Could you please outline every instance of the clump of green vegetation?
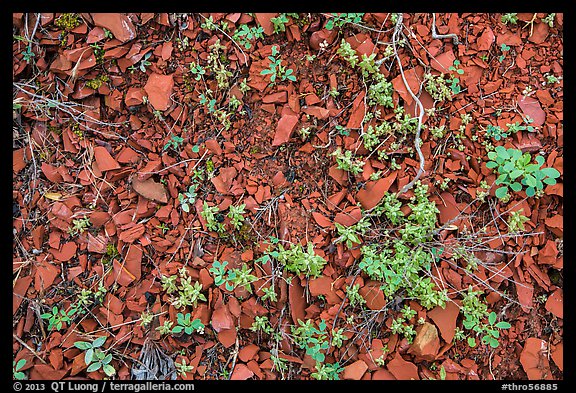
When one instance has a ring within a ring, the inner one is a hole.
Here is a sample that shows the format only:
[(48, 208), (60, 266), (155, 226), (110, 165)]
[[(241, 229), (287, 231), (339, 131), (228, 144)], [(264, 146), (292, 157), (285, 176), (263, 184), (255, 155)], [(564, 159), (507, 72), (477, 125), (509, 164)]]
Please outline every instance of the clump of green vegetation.
[[(495, 312), (488, 313), (487, 308), (487, 304), (479, 299), (480, 291), (473, 291), (472, 286), (469, 286), (467, 291), (462, 300), (461, 312), (464, 316), (463, 327), (474, 332), (476, 336), (482, 336), (481, 342), (495, 348), (499, 347), (499, 343), (498, 339), (500, 335), (499, 329), (508, 329), (512, 326), (508, 322), (502, 321), (496, 323), (497, 317)], [(477, 345), (475, 337), (468, 337), (468, 343), (471, 348)], [(482, 322), (487, 319), (488, 323)]]
[(516, 233), (520, 232), (524, 230), (524, 224), (531, 219), (522, 214), (523, 209), (518, 209), (520, 210), (510, 212), (507, 223), (510, 233)]
[(225, 228), (222, 222), (216, 218), (219, 211), (218, 206), (209, 206), (205, 200), (203, 203), (203, 209), (200, 213), (206, 222), (207, 229), (211, 231), (215, 231), (219, 233), (225, 233)]
[(202, 334), (204, 331), (204, 326), (200, 320), (201, 319), (197, 319), (191, 320), (191, 314), (189, 313), (184, 314), (180, 313), (177, 313), (177, 325), (172, 329), (172, 333), (177, 334), (183, 332), (189, 335), (195, 332)]
[(61, 29), (68, 31), (72, 30), (80, 25), (80, 18), (79, 14), (75, 13), (63, 13), (55, 20), (54, 24)]
[(196, 193), (197, 185), (193, 184), (188, 187), (188, 191), (187, 191), (183, 193), (179, 193), (178, 198), (179, 201), (183, 211), (188, 213), (189, 211), (190, 213), (190, 206), (191, 206), (195, 203), (197, 195)]
[(501, 16), (501, 22), (505, 24), (511, 23), (512, 24), (517, 24), (518, 19), (517, 14), (518, 13), (506, 13)]
[(100, 75), (95, 78), (87, 81), (86, 82), (86, 86), (94, 90), (98, 90), (104, 83), (109, 81), (109, 77), (106, 75)]
[(435, 256), (424, 245), (431, 240), (437, 223), (437, 216), (439, 212), (434, 202), (430, 201), (427, 196), (428, 187), (417, 181), (414, 191), (414, 196), (408, 205), (412, 211), (406, 218), (401, 210), (401, 203), (394, 194), (387, 193), (380, 204), (370, 213), (375, 216), (384, 215), (396, 228), (386, 236), (386, 240), (371, 244), (364, 244), (361, 248), (362, 257), (359, 266), (370, 278), (384, 283), (381, 287), (386, 297), (390, 299), (399, 291), (404, 290), (406, 297), (418, 299), (423, 307), (430, 308), (438, 305), (444, 306), (448, 298), (445, 290), (436, 290), (429, 274)]
[(20, 359), (17, 363), (14, 359), (13, 362), (13, 379), (20, 380), (25, 380), (26, 376), (24, 372), (20, 370), (24, 367), (26, 363), (26, 359)]
[(359, 159), (353, 159), (351, 150), (347, 150), (343, 153), (339, 146), (334, 152), (329, 155), (335, 156), (338, 169), (344, 170), (353, 174), (356, 175), (362, 172), (365, 162)]
[(280, 57), (276, 57), (279, 53), (279, 46), (272, 46), (272, 54), (268, 58), (270, 61), (269, 68), (261, 71), (260, 75), (270, 75), (270, 80), (271, 84), (275, 84), (277, 79), (284, 81), (287, 80), (295, 82), (296, 78), (293, 74), (294, 71), (286, 66), (282, 65), (282, 61)]
[(84, 359), (85, 363), (88, 367), (86, 372), (92, 372), (97, 371), (102, 368), (102, 369), (107, 376), (113, 376), (116, 372), (114, 366), (110, 364), (113, 359), (112, 354), (106, 354), (107, 351), (103, 351), (101, 348), (107, 340), (107, 336), (101, 336), (92, 342), (78, 341), (74, 342), (74, 346), (79, 349), (85, 351), (85, 355)]
[(496, 169), (499, 175), (494, 184), (503, 185), (496, 190), (495, 194), (498, 198), (503, 199), (508, 195), (508, 188), (519, 193), (526, 185), (526, 196), (531, 197), (543, 191), (544, 184), (552, 185), (556, 184), (556, 180), (561, 174), (554, 168), (542, 168), (545, 161), (541, 155), (536, 156), (536, 164), (531, 164), (532, 156), (528, 153), (523, 153), (519, 150), (511, 148), (506, 148), (502, 146), (497, 146), (494, 151), (488, 153), (488, 158), (487, 167), (491, 169)]
[(335, 27), (341, 27), (347, 24), (352, 23), (359, 24), (364, 16), (364, 13), (332, 13), (328, 19), (325, 26), (326, 29), (331, 30)]
[(430, 73), (424, 73), (424, 87), (426, 91), (430, 94), (435, 101), (439, 102), (447, 100), (452, 102), (453, 96), (453, 91), (448, 83), (453, 81), (450, 79), (446, 79), (443, 73), (442, 74), (435, 76)]
[[(263, 27), (259, 26), (258, 27), (254, 26), (250, 27), (246, 24), (242, 24), (233, 34), (232, 39), (237, 42), (241, 45), (246, 49), (250, 49), (252, 46), (252, 42), (258, 39), (262, 39), (264, 31)], [(280, 21), (278, 19), (274, 25), (276, 29)]]
[(193, 284), (186, 268), (183, 267), (178, 270), (178, 275), (165, 275), (161, 277), (162, 288), (170, 297), (170, 303), (177, 309), (181, 309), (190, 306), (196, 307), (199, 300), (200, 301), (207, 301), (205, 295), (201, 293), (202, 289), (202, 285), (198, 281)]
[(75, 236), (78, 234), (84, 233), (92, 225), (89, 218), (87, 217), (83, 217), (85, 218), (78, 219), (74, 219), (72, 220), (73, 226), (68, 229), (68, 233), (73, 236)]
[(290, 248), (286, 249), (280, 244), (278, 244), (278, 249), (277, 260), (285, 266), (286, 270), (298, 274), (304, 274), (305, 276), (315, 278), (321, 275), (324, 267), (327, 262), (325, 259), (315, 253), (313, 244), (309, 242), (305, 251), (300, 244), (291, 244)]
[(246, 204), (242, 204), (238, 206), (231, 205), (229, 208), (229, 213), (226, 215), (231, 219), (231, 223), (233, 227), (237, 230), (239, 230), (242, 226), (245, 219), (244, 217)]

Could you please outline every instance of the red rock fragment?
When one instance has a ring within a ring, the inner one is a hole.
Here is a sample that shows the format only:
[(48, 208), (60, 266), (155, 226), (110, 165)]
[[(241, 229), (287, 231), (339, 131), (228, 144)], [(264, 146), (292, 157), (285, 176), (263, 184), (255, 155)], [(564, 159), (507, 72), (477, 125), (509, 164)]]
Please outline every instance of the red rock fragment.
[(136, 36), (136, 30), (132, 22), (126, 15), (118, 13), (92, 13), (91, 15), (96, 26), (104, 27), (110, 31), (115, 38), (123, 42), (133, 40)]
[(147, 94), (150, 104), (157, 110), (163, 111), (168, 109), (171, 103), (170, 95), (171, 96), (174, 85), (173, 75), (163, 75), (155, 73), (152, 73), (149, 78), (144, 88)]
[(548, 358), (546, 354), (548, 350), (546, 341), (533, 337), (527, 339), (521, 354), (520, 357), (520, 361), (527, 375), (529, 380), (536, 380), (553, 379), (550, 371)]
[(105, 147), (101, 146), (95, 146), (94, 149), (94, 154), (96, 162), (100, 171), (104, 172), (107, 171), (121, 168), (117, 161), (113, 158)]
[(559, 318), (563, 318), (563, 292), (562, 288), (557, 288), (548, 298), (545, 305), (546, 309), (547, 310)]
[(445, 342), (451, 343), (454, 337), (457, 322), (457, 318), (459, 314), (460, 310), (457, 304), (450, 301), (446, 303), (446, 307), (442, 309), (439, 305), (427, 312), (427, 316), (431, 318), (432, 320), (440, 330), (441, 335)]
[(349, 380), (360, 380), (365, 373), (369, 366), (362, 360), (357, 360), (357, 361), (345, 367), (342, 375), (342, 379)]
[(149, 178), (145, 180), (141, 180), (136, 176), (132, 178), (132, 189), (138, 194), (142, 196), (147, 199), (161, 203), (166, 204), (168, 201), (168, 193), (165, 186), (161, 183), (157, 182), (152, 178)]
[(284, 115), (278, 122), (274, 138), (271, 146), (278, 146), (288, 142), (296, 125), (298, 121), (298, 116), (290, 115)]
[(232, 380), (245, 380), (254, 376), (254, 372), (249, 369), (245, 364), (239, 363), (235, 365), (235, 367), (231, 377), (229, 378)]
[(428, 322), (426, 322), (416, 328), (417, 334), (408, 352), (415, 355), (416, 359), (420, 359), (428, 361), (434, 361), (440, 348), (440, 341), (438, 335), (438, 331), (436, 327)]
[(418, 369), (414, 363), (410, 362), (404, 360), (401, 355), (397, 352), (393, 359), (387, 364), (387, 369), (396, 379), (401, 380), (419, 380)]
[(518, 105), (522, 110), (525, 115), (534, 120), (532, 125), (536, 126), (540, 126), (544, 124), (546, 118), (546, 114), (542, 109), (538, 100), (532, 97), (527, 96), (523, 96), (518, 99)]

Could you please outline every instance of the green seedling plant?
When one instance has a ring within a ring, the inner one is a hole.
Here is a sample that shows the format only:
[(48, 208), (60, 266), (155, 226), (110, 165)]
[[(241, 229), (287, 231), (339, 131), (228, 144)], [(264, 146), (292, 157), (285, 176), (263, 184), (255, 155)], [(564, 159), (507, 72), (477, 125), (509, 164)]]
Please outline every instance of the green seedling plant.
[(279, 46), (272, 46), (272, 54), (268, 58), (270, 61), (269, 68), (261, 71), (260, 75), (270, 75), (270, 81), (272, 85), (275, 84), (277, 79), (279, 79), (283, 81), (287, 80), (295, 82), (296, 78), (293, 74), (294, 71), (291, 69), (287, 69), (287, 66), (283, 66), (281, 58), (276, 57), (279, 53)]
[(26, 363), (26, 359), (20, 359), (17, 363), (14, 359), (13, 362), (13, 379), (18, 380), (25, 380), (26, 376), (24, 372), (20, 370), (24, 367)]
[(161, 278), (162, 289), (170, 296), (170, 303), (177, 309), (186, 308), (184, 307), (191, 306), (196, 307), (199, 300), (200, 301), (207, 301), (205, 295), (201, 293), (202, 289), (202, 285), (197, 281), (193, 284), (186, 268), (183, 267), (178, 270), (178, 275), (163, 275)]
[(194, 368), (194, 366), (186, 364), (186, 359), (182, 357), (182, 361), (181, 363), (177, 362), (174, 363), (178, 374), (184, 377), (186, 377), (188, 372), (191, 372)]
[(508, 228), (509, 228), (509, 232), (514, 234), (520, 232), (524, 230), (524, 224), (531, 219), (523, 215), (523, 208), (516, 211), (512, 211), (509, 215), (507, 222)]
[(499, 141), (503, 138), (504, 138), (508, 137), (509, 133), (505, 131), (499, 126), (488, 125), (485, 132), (487, 136), (497, 141)]
[(187, 191), (183, 193), (179, 193), (178, 198), (179, 201), (183, 211), (187, 213), (190, 212), (190, 206), (191, 206), (195, 203), (197, 195), (196, 192), (197, 187), (194, 183), (188, 187), (188, 191)]
[(45, 313), (41, 314), (41, 319), (48, 319), (48, 330), (61, 330), (65, 323), (69, 323), (72, 319), (73, 315), (77, 312), (77, 308), (71, 308), (67, 313), (64, 309), (60, 310), (55, 305), (50, 312)]
[(96, 338), (93, 342), (77, 341), (73, 345), (79, 349), (85, 351), (84, 361), (88, 367), (86, 372), (93, 372), (102, 369), (107, 376), (112, 377), (116, 372), (114, 366), (110, 364), (113, 359), (112, 354), (106, 354), (106, 352), (101, 349), (107, 339), (106, 335)]
[(334, 152), (330, 154), (330, 155), (335, 157), (338, 169), (340, 169), (349, 172), (354, 175), (356, 175), (363, 172), (363, 166), (365, 165), (365, 161), (358, 159), (353, 158), (351, 150), (347, 150), (343, 153), (339, 146)]
[(229, 208), (229, 213), (226, 215), (231, 219), (231, 223), (233, 227), (237, 230), (241, 228), (245, 219), (243, 215), (246, 213), (245, 210), (246, 204), (242, 204), (238, 206), (231, 205)]
[(298, 320), (299, 326), (292, 326), (291, 331), (295, 344), (300, 348), (306, 350), (306, 354), (310, 356), (314, 361), (322, 363), (325, 359), (325, 355), (322, 351), (328, 350), (329, 346), (326, 329), (326, 323), (323, 319), (319, 324), (317, 329), (312, 320), (309, 319), (305, 322)]
[(509, 188), (516, 192), (521, 191), (526, 185), (526, 196), (531, 197), (542, 191), (545, 184), (552, 185), (556, 184), (556, 180), (561, 174), (554, 168), (542, 168), (546, 160), (540, 155), (536, 155), (536, 164), (531, 163), (532, 157), (530, 153), (523, 153), (516, 149), (497, 146), (494, 151), (488, 152), (488, 158), (487, 167), (491, 169), (496, 169), (499, 175), (494, 184), (503, 185), (495, 190), (495, 195), (500, 199), (505, 198), (508, 193)]
[(311, 378), (312, 377), (317, 380), (340, 380), (339, 375), (344, 369), (338, 362), (331, 364), (330, 363), (324, 364), (317, 362), (316, 365), (316, 371), (311, 374)]
[(324, 258), (315, 253), (313, 244), (309, 241), (305, 252), (300, 244), (293, 244), (286, 250), (280, 243), (278, 246), (279, 250), (277, 260), (284, 265), (287, 270), (296, 274), (303, 274), (308, 277), (316, 278), (321, 275), (324, 267), (327, 262)]
[(85, 218), (77, 219), (73, 219), (72, 222), (73, 226), (68, 229), (68, 233), (73, 236), (83, 233), (92, 225), (89, 218), (87, 217), (83, 217)]
[(202, 323), (198, 318), (191, 320), (191, 313), (181, 314), (183, 313), (177, 313), (177, 323), (172, 330), (172, 334), (184, 333), (189, 335), (195, 332), (202, 334), (204, 331), (204, 327), (205, 327)]
[(517, 24), (518, 19), (517, 14), (518, 13), (506, 13), (501, 16), (501, 22), (505, 24), (511, 23), (512, 24)]
[[(464, 316), (463, 325), (464, 328), (482, 336), (481, 342), (485, 344), (489, 344), (492, 348), (496, 348), (500, 345), (498, 339), (500, 335), (500, 330), (504, 329), (508, 329), (512, 326), (509, 323), (504, 321), (496, 322), (497, 316), (495, 312), (488, 313), (487, 308), (487, 304), (480, 301), (479, 296), (482, 292), (480, 291), (473, 291), (472, 286), (469, 286), (467, 291), (462, 300), (461, 312)], [(467, 341), (470, 347), (474, 347), (477, 345), (475, 337), (468, 337)], [(482, 321), (488, 319), (488, 324)]]
[(371, 225), (369, 221), (365, 219), (362, 219), (353, 225), (345, 226), (339, 223), (335, 222), (335, 226), (339, 235), (334, 241), (335, 245), (336, 244), (344, 242), (346, 246), (350, 249), (356, 244), (360, 244), (361, 242), (360, 235), (364, 235)]
[(250, 49), (252, 46), (252, 41), (260, 38), (260, 39), (264, 37), (263, 32), (264, 34), (264, 30), (262, 26), (254, 27), (249, 27), (245, 24), (242, 24), (235, 32), (232, 37), (235, 41), (244, 46), (245, 49)]
[(203, 209), (200, 213), (206, 222), (207, 229), (211, 231), (215, 231), (222, 234), (225, 230), (223, 223), (217, 219), (217, 215), (219, 212), (218, 206), (209, 206), (205, 200), (203, 203)]
[(509, 46), (504, 43), (502, 43), (500, 47), (502, 53), (499, 57), (499, 59), (498, 59), (500, 63), (504, 60), (506, 56), (506, 52), (510, 51), (510, 46)]
[(366, 303), (366, 300), (361, 296), (359, 292), (360, 284), (354, 284), (356, 285), (349, 286), (346, 288), (346, 292), (349, 300), (350, 306), (354, 307), (358, 305), (359, 306), (360, 306)]
[(171, 137), (166, 143), (163, 148), (163, 152), (171, 148), (176, 152), (179, 152), (182, 145), (185, 139), (181, 137), (176, 135), (171, 135)]
[[(461, 88), (459, 84), (460, 80), (456, 77), (454, 77), (449, 80), (451, 89), (453, 94), (457, 94), (461, 92)], [(459, 75), (460, 75), (464, 74), (464, 70), (463, 70), (459, 67), (460, 65), (460, 61), (458, 60), (453, 60), (453, 65), (449, 67), (449, 71), (455, 72)]]
[(173, 322), (169, 320), (165, 320), (163, 324), (155, 328), (161, 335), (166, 335), (172, 333)]
[(267, 316), (263, 315), (264, 316), (255, 316), (255, 319), (253, 323), (250, 328), (251, 331), (256, 332), (262, 332), (267, 334), (271, 334), (273, 333), (273, 329), (271, 325)]
[(289, 21), (289, 20), (286, 14), (282, 13), (275, 17), (271, 18), (270, 21), (273, 25), (274, 33), (286, 32), (286, 28), (285, 26)]
[(350, 23), (359, 24), (362, 20), (364, 13), (332, 13), (326, 22), (325, 27), (327, 30), (331, 30), (337, 27), (341, 27), (345, 25)]
[(242, 287), (250, 293), (254, 293), (252, 291), (251, 283), (257, 280), (257, 277), (250, 273), (253, 271), (244, 263), (240, 269), (236, 268), (228, 270), (228, 275), (226, 281), (226, 289), (230, 291), (234, 290), (237, 287)]

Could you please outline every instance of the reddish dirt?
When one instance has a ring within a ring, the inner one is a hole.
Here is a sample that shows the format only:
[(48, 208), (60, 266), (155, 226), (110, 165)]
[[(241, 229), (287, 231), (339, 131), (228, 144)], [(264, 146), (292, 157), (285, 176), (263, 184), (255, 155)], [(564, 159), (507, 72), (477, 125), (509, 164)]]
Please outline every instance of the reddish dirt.
[[(563, 175), (555, 185), (547, 185), (539, 198), (514, 191), (507, 203), (495, 197), (495, 185), (483, 202), (478, 199), (483, 180), (492, 186), (497, 176), (488, 166), (484, 141), (544, 156), (547, 165), (563, 173), (563, 14), (517, 14), (517, 23), (502, 23), (502, 14), (436, 14), (437, 34), (457, 34), (458, 45), (450, 38), (431, 38), (432, 13), (404, 14), (399, 55), (409, 85), (426, 109), (437, 109), (424, 115), (421, 147), (425, 160), (423, 181), (439, 210), (437, 239), (446, 249), (440, 263), (429, 273), (449, 287), (453, 304), (428, 310), (399, 294), (387, 302), (379, 283), (358, 270), (362, 250), (339, 243), (335, 223), (352, 226), (387, 193), (397, 193), (416, 176), (419, 164), (412, 135), (391, 134), (381, 146), (397, 164), (370, 154), (362, 143), (362, 122), (366, 109), (366, 88), (358, 68), (352, 69), (337, 52), (344, 38), (357, 53), (383, 57), (395, 27), (391, 14), (364, 14), (358, 22), (329, 28), (330, 14), (288, 14), (285, 31), (276, 33), (270, 19), (280, 14), (13, 14), (13, 360), (27, 359), (22, 370), (28, 379), (105, 378), (103, 369), (88, 372), (83, 353), (73, 343), (108, 336), (104, 349), (113, 356), (114, 379), (130, 379), (153, 344), (170, 360), (194, 366), (185, 374), (171, 374), (179, 379), (313, 379), (315, 360), (291, 340), (290, 328), (299, 318), (342, 328), (348, 340), (325, 351), (326, 363), (340, 363), (339, 379), (440, 379), (483, 380), (563, 379)], [(489, 309), (512, 326), (502, 330), (497, 349), (479, 342), (474, 348), (453, 336), (462, 326), (461, 295), (469, 285), (481, 291)], [(261, 264), (270, 236), (286, 243), (314, 244), (314, 252), (328, 262), (317, 279), (285, 271), (276, 263)], [(204, 299), (178, 310), (161, 283), (162, 276), (177, 276), (182, 268), (201, 288)], [(474, 278), (450, 258), (451, 247), (484, 226), (486, 242), (473, 252), (482, 263)], [(425, 72), (458, 76), (461, 90), (452, 100), (436, 101), (420, 86)], [(393, 86), (392, 100), (413, 116), (416, 107), (393, 56), (379, 70)], [(215, 284), (214, 262), (227, 260), (229, 268), (249, 267), (257, 279), (249, 289)], [(282, 64), (293, 71), (296, 81), (280, 80), (273, 86), (261, 71), (267, 69), (273, 46), (278, 46)], [(157, 328), (170, 320), (176, 325), (178, 313), (188, 313), (204, 325), (203, 332), (162, 334)], [(83, 289), (92, 291), (83, 311), (53, 330), (43, 313), (74, 308)], [(351, 150), (367, 162), (356, 176), (337, 168), (333, 150)], [(418, 313), (410, 321), (416, 330), (413, 343), (390, 329), (405, 304)], [(486, 126), (522, 123), (529, 116), (533, 128), (519, 131), (497, 141), (486, 136)], [(263, 34), (246, 49), (230, 38), (241, 25), (263, 28)], [(522, 236), (506, 236), (508, 211), (521, 210), (528, 219)], [(204, 204), (217, 207), (216, 221), (225, 226), (222, 235), (211, 229), (201, 213)], [(260, 316), (266, 316), (281, 338), (249, 329)], [(367, 304), (352, 307), (344, 289), (355, 282)], [(245, 203), (244, 223), (236, 230), (226, 212)], [(228, 71), (227, 86), (218, 86), (212, 60)], [(272, 274), (277, 300), (261, 300)], [(179, 196), (197, 184), (194, 197), (185, 209)], [(472, 116), (459, 141), (454, 136), (462, 124), (461, 113)], [(412, 189), (399, 197), (407, 216)], [(431, 129), (444, 126), (447, 132), (442, 138), (433, 137)], [(190, 63), (203, 65), (205, 75), (192, 73)], [(395, 113), (381, 106), (381, 117), (391, 121)], [(221, 47), (214, 61), (209, 55), (217, 39)], [(143, 311), (153, 316), (148, 325), (141, 325)], [(228, 111), (228, 125), (215, 108)], [(209, 16), (219, 28), (203, 26)], [(450, 69), (456, 59), (463, 74)], [(105, 291), (100, 298), (94, 296), (100, 285)], [(285, 370), (273, 362), (284, 358)]]

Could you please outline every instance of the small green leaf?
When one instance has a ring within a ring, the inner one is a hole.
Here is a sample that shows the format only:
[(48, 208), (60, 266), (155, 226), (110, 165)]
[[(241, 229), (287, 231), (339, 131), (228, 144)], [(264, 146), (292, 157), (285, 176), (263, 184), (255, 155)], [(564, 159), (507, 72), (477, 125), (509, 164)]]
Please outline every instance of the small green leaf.
[(94, 352), (95, 351), (91, 348), (86, 351), (84, 359), (86, 365), (88, 365), (91, 363), (92, 363)]
[(486, 165), (488, 167), (486, 168), (492, 169), (498, 167), (498, 164), (496, 162), (492, 161), (488, 161)]
[(93, 341), (92, 346), (94, 348), (101, 347), (105, 342), (107, 338), (106, 336), (102, 336)]
[(506, 185), (495, 190), (495, 195), (500, 199), (504, 198), (507, 193), (507, 189)]
[(476, 346), (476, 342), (475, 338), (471, 337), (470, 336), (467, 340), (469, 346), (473, 348)]
[(500, 345), (499, 344), (498, 340), (497, 340), (493, 338), (491, 338), (490, 341), (490, 345), (492, 348), (496, 348)]
[(492, 325), (496, 322), (497, 316), (495, 312), (491, 312), (488, 317), (489, 324)]
[(110, 364), (106, 364), (103, 366), (103, 370), (107, 376), (111, 377), (112, 376), (116, 373), (116, 371), (113, 366), (109, 365)]
[(183, 327), (178, 325), (179, 326), (175, 326), (172, 330), (173, 333), (179, 333), (183, 331)]
[(102, 366), (102, 363), (98, 362), (96, 362), (92, 364), (87, 368), (87, 372), (91, 372), (96, 371)]
[(74, 345), (75, 347), (81, 350), (86, 350), (92, 347), (92, 345), (88, 342), (78, 341), (74, 343)]
[(526, 190), (526, 195), (529, 197), (533, 197), (535, 194), (535, 188), (533, 187), (528, 187)]
[(522, 185), (520, 183), (516, 182), (515, 182), (510, 185), (510, 186), (513, 191), (518, 192), (522, 189)]
[(495, 326), (496, 328), (503, 329), (509, 329), (511, 326), (511, 324), (505, 321), (499, 321)]
[(112, 355), (110, 354), (106, 355), (102, 360), (102, 364), (109, 364), (112, 360)]
[(22, 358), (24, 359), (20, 359), (17, 363), (16, 366), (16, 370), (19, 370), (23, 368), (26, 363), (26, 359)]
[(189, 213), (190, 209), (189, 205), (186, 203), (182, 203), (181, 206), (182, 206), (182, 210), (185, 212)]

